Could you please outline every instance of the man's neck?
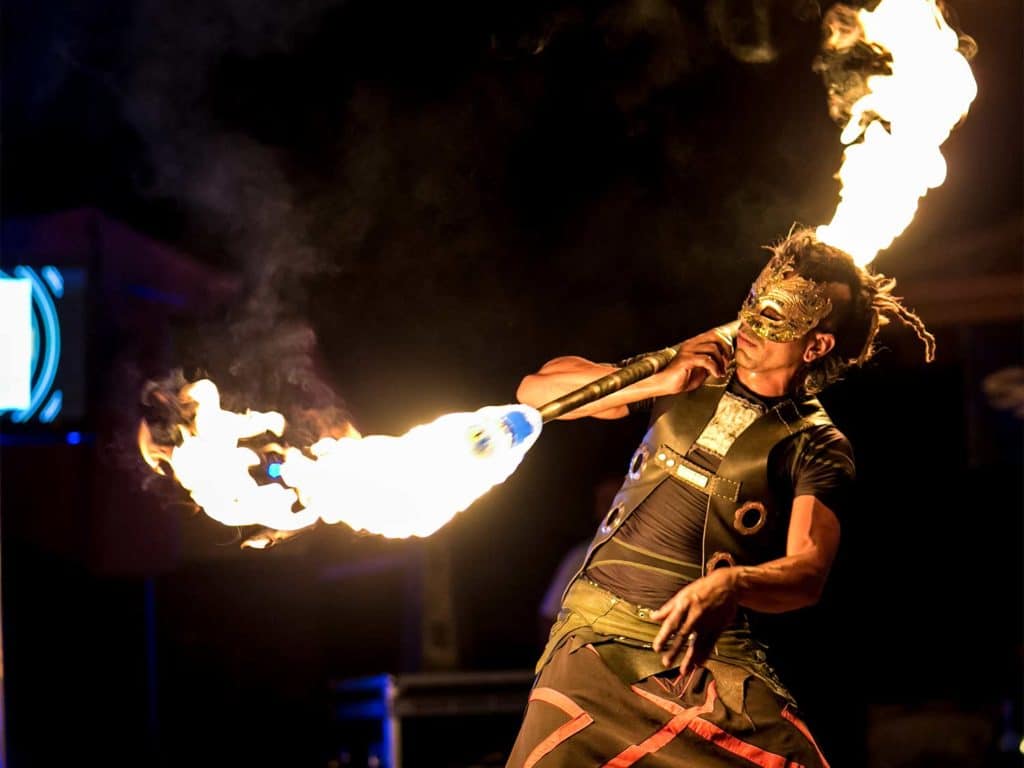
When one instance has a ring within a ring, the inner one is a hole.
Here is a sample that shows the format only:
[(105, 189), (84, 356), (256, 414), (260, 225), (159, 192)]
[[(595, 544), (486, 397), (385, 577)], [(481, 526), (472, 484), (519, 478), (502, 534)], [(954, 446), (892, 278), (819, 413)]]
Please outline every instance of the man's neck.
[(792, 394), (795, 381), (795, 376), (792, 371), (779, 369), (767, 371), (754, 371), (741, 367), (736, 367), (736, 376), (740, 383), (756, 394), (767, 398), (780, 397)]

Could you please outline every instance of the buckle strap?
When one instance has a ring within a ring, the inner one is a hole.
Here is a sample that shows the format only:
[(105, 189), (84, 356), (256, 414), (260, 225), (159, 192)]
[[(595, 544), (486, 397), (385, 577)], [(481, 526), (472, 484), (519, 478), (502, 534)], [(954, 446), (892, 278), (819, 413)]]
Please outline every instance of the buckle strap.
[(737, 501), (742, 483), (734, 481), (704, 469), (663, 443), (658, 449), (654, 456), (655, 463), (662, 467), (675, 478), (705, 493), (725, 499), (731, 502)]

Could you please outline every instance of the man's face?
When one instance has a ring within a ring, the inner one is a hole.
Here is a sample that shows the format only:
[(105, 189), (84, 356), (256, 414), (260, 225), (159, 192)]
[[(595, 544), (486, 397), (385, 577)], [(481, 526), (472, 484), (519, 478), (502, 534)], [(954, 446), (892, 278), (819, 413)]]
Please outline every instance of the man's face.
[(774, 373), (787, 377), (796, 372), (803, 362), (813, 336), (812, 331), (833, 308), (826, 288), (796, 274), (790, 263), (775, 257), (763, 270), (755, 281), (739, 313), (740, 326), (735, 355), (737, 366), (753, 373)]
[[(806, 342), (803, 338), (785, 342), (770, 341), (756, 334), (746, 322), (741, 322), (735, 349), (735, 360), (737, 367), (756, 373), (767, 373), (775, 371), (795, 372), (802, 363)], [(774, 314), (771, 309), (764, 311)]]
[(754, 282), (739, 314), (740, 321), (755, 335), (770, 342), (791, 342), (806, 336), (831, 310), (832, 306), (825, 287), (797, 274), (790, 263), (776, 256), (769, 263)]

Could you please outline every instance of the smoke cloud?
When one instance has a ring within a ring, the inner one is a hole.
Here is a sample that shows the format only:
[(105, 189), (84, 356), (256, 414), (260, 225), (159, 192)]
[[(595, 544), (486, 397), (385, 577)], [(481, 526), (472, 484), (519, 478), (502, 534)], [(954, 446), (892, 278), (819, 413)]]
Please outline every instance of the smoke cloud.
[[(345, 391), (357, 380), (352, 368), (372, 355), (383, 371), (446, 364), (464, 372), (481, 361), (495, 372), (479, 374), (485, 388), (531, 368), (545, 356), (573, 348), (608, 359), (665, 343), (726, 319), (761, 257), (756, 247), (831, 204), (832, 143), (816, 140), (809, 103), (827, 124), (820, 88), (793, 89), (782, 98), (762, 88), (765, 79), (797, 76), (814, 83), (808, 70), (819, 33), (794, 10), (777, 11), (762, 3), (713, 3), (695, 9), (660, 0), (621, 0), (596, 7), (496, 8), (471, 13), (442, 8), (414, 10), (320, 1), (284, 5), (241, 1), (169, 5), (151, 0), (136, 7), (129, 37), (125, 115), (144, 139), (152, 174), (145, 190), (153, 199), (174, 199), (183, 207), (189, 251), (245, 274), (245, 292), (224, 325), (196, 333), (189, 352), (197, 367), (226, 383), (226, 403), (253, 399), (254, 408), (340, 407), (333, 383)], [(773, 55), (751, 58), (746, 40), (752, 28)], [(496, 343), (513, 338), (499, 361), (489, 360)], [(808, 167), (808, 157), (821, 157), (821, 172)]]

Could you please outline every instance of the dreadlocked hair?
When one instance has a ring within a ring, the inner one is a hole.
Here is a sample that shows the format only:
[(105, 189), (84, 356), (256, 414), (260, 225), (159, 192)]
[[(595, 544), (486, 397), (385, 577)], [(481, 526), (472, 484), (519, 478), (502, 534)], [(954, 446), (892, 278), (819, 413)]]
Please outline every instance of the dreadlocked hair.
[[(817, 393), (841, 378), (846, 369), (865, 364), (875, 354), (875, 339), (880, 328), (895, 319), (910, 327), (924, 345), (926, 362), (933, 362), (935, 353), (935, 339), (918, 316), (902, 304), (902, 299), (894, 294), (896, 279), (859, 267), (847, 252), (818, 240), (812, 228), (794, 227), (785, 239), (768, 249), (777, 257), (792, 261), (797, 273), (819, 284), (828, 284), (833, 309), (814, 330), (834, 334), (836, 347), (828, 354), (812, 362), (806, 369), (802, 388), (809, 394)], [(849, 291), (849, 298), (836, 290), (836, 285), (845, 285)]]

